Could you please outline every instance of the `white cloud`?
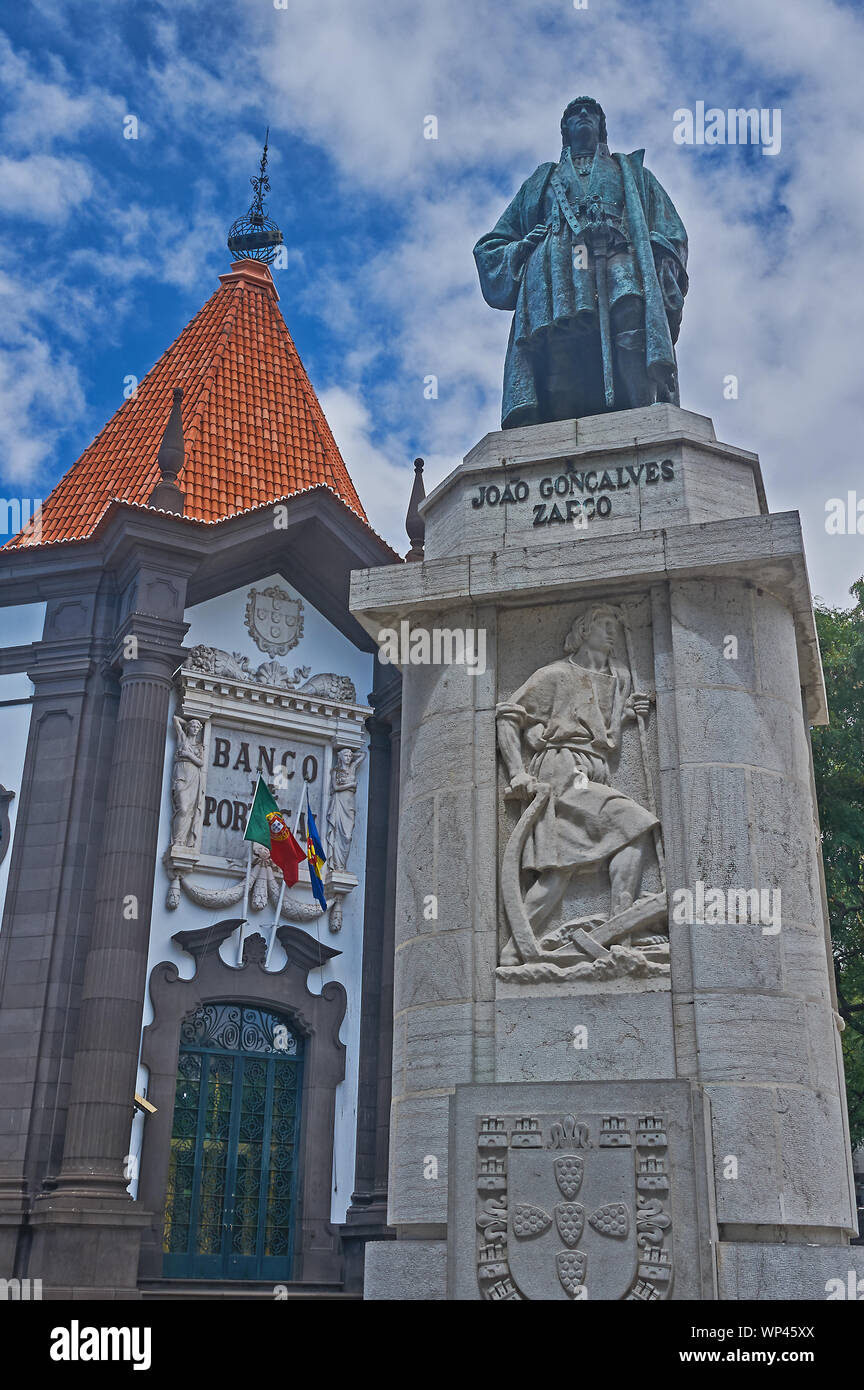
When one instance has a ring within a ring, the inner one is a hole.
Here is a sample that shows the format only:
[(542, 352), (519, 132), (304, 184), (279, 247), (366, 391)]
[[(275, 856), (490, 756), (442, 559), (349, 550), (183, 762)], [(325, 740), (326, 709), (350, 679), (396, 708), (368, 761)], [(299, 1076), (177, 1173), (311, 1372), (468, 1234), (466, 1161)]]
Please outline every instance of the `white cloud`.
[[(6, 484), (20, 484), (24, 489), (33, 482), (59, 434), (71, 418), (83, 412), (84, 398), (77, 369), (67, 354), (54, 352), (45, 340), (26, 333), (12, 347), (5, 345), (0, 353), (0, 468)], [(30, 421), (33, 414), (37, 414), (43, 426), (37, 433), (32, 430)]]
[(74, 141), (88, 128), (104, 119), (106, 109), (117, 111), (117, 102), (101, 90), (80, 90), (72, 80), (64, 66), (56, 57), (49, 59), (50, 77), (38, 75), (22, 52), (16, 52), (8, 38), (0, 33), (0, 83), (3, 89), (6, 109), (2, 119), (2, 138), (5, 149), (48, 150), (57, 142)]
[(371, 412), (359, 397), (342, 387), (334, 387), (319, 393), (319, 400), (353, 482), (375, 529), (398, 551), (403, 552), (407, 546), (404, 524), (410, 493), (410, 480), (406, 492), (405, 479), (410, 476), (395, 458), (373, 442)]
[(0, 155), (0, 212), (14, 215), (23, 221), (58, 224), (66, 221), (71, 213), (91, 195), (93, 185), (90, 171), (86, 164), (75, 159), (36, 154), (19, 160)]

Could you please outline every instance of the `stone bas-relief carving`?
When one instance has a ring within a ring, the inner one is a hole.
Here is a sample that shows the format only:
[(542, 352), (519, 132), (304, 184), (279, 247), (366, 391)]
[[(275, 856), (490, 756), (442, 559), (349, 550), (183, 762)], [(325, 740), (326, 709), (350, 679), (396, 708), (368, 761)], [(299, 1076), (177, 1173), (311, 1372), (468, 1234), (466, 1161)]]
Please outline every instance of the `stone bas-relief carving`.
[(253, 669), (248, 657), (239, 653), (229, 653), (221, 649), (196, 644), (188, 654), (183, 670), (191, 672), (223, 677), (243, 683), (256, 683), (289, 690), (297, 694), (314, 695), (345, 703), (356, 703), (356, 689), (350, 678), (333, 673), (322, 673), (309, 678), (311, 669), (307, 666), (294, 668), (293, 674), (289, 674), (288, 669), (272, 659)]
[[(565, 640), (563, 658), (535, 671), (496, 711), (499, 750), (509, 779), (503, 796), (526, 804), (506, 846), (501, 869), (502, 902), (510, 935), (500, 955), (498, 978), (536, 983), (568, 979), (660, 978), (669, 976), (666, 892), (642, 893), (642, 882), (649, 855), (656, 854), (662, 882), (662, 849), (646, 745), (646, 722), (650, 716), (650, 697), (636, 688), (631, 641), (621, 608), (595, 604), (573, 623)], [(561, 920), (561, 904), (573, 876), (599, 866), (608, 870), (610, 889), (609, 911)], [(625, 727), (636, 724), (640, 743), (648, 808), (611, 785)]]
[(476, 1140), (477, 1169), (476, 1274), (481, 1297), (489, 1301), (584, 1299), (657, 1301), (670, 1296), (674, 1274), (672, 1218), (669, 1200), (668, 1134), (663, 1114), (489, 1115), (478, 1117)]
[(189, 848), (195, 845), (198, 812), (201, 804), (202, 776), (204, 761), (203, 734), (204, 726), (201, 720), (193, 718), (186, 721), (175, 715), (173, 722), (177, 740), (171, 784), (172, 820), (171, 838), (173, 847)]
[(193, 672), (224, 677), (243, 682), (258, 681), (287, 688), (294, 688), (309, 675), (311, 667), (296, 667), (292, 676), (288, 674), (288, 669), (272, 659), (253, 670), (248, 657), (238, 652), (229, 653), (221, 649), (200, 644), (192, 648), (188, 655), (183, 669)]
[(244, 621), (256, 646), (271, 656), (283, 655), (298, 644), (303, 635), (304, 613), (302, 601), (294, 598), (286, 591), (274, 585), (262, 590), (250, 589)]
[(330, 800), (327, 818), (327, 859), (330, 870), (343, 871), (347, 868), (347, 862), (353, 837), (356, 814), (357, 772), (366, 757), (365, 749), (340, 748), (336, 750), (331, 775)]

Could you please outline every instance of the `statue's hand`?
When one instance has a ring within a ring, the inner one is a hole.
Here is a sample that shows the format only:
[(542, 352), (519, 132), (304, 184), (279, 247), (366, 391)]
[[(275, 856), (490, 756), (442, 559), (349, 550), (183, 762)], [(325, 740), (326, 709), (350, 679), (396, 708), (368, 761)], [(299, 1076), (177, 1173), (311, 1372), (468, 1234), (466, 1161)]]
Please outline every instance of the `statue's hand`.
[(546, 741), (544, 733), (544, 726), (541, 722), (526, 730), (524, 737), (526, 746), (535, 753), (545, 749), (546, 745)]
[(651, 703), (650, 696), (642, 693), (634, 692), (628, 699), (625, 709), (625, 715), (632, 719), (639, 717), (647, 719), (650, 714)]
[(523, 800), (529, 800), (538, 792), (539, 784), (535, 778), (523, 770), (515, 774), (512, 778), (509, 785), (505, 788), (505, 796), (509, 798), (519, 798)]
[(668, 366), (655, 365), (650, 368), (650, 373), (653, 379), (670, 400), (674, 394), (676, 379), (676, 372), (674, 367)]
[(523, 239), (522, 243), (528, 250), (532, 249), (541, 243), (544, 239), (548, 230), (548, 224), (537, 224)]

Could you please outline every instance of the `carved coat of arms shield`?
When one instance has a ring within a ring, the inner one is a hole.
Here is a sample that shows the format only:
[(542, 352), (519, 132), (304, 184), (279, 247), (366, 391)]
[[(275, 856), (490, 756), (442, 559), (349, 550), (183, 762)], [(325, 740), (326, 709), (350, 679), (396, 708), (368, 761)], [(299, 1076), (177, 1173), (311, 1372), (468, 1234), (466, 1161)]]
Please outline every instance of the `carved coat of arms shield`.
[(257, 647), (271, 656), (284, 655), (298, 644), (303, 634), (303, 605), (301, 600), (292, 598), (288, 592), (276, 586), (270, 586), (262, 590), (250, 589), (245, 616), (246, 625)]
[(671, 1218), (667, 1208), (666, 1135), (662, 1119), (653, 1116), (591, 1115), (543, 1116), (484, 1120), (477, 1140), (481, 1170), (477, 1188), (481, 1202), (495, 1202), (487, 1222), (478, 1218), (480, 1237), (478, 1272), (484, 1296), (550, 1301), (577, 1300), (663, 1299), (669, 1295), (672, 1273)]

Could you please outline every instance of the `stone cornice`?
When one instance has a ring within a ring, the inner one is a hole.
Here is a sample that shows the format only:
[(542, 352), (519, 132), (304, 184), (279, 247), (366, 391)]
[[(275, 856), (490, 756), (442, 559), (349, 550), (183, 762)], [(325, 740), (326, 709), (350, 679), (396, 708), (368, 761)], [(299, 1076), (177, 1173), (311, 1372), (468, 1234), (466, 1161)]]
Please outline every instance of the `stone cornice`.
[(616, 576), (614, 587), (622, 589), (697, 576), (738, 577), (775, 595), (795, 617), (802, 682), (806, 692), (808, 718), (812, 724), (828, 723), (827, 705), (798, 512), (784, 512), (684, 525), (629, 534), (587, 535), (565, 544), (507, 547), (498, 551), (353, 572), (350, 609), (374, 638), (384, 628), (398, 628), (399, 622), (411, 614), (414, 627), (423, 608), (433, 613), (480, 603), (528, 604), (554, 595), (577, 597)]
[(286, 723), (291, 722), (291, 715), (302, 715), (304, 726), (321, 719), (338, 720), (340, 733), (344, 727), (355, 725), (359, 734), (372, 710), (370, 706), (337, 701), (316, 694), (305, 694), (275, 687), (232, 680), (226, 677), (191, 672), (184, 668), (179, 674), (184, 691), (183, 706), (184, 714), (237, 715), (247, 721), (250, 714), (260, 713), (266, 724), (273, 725), (273, 713), (284, 713)]

